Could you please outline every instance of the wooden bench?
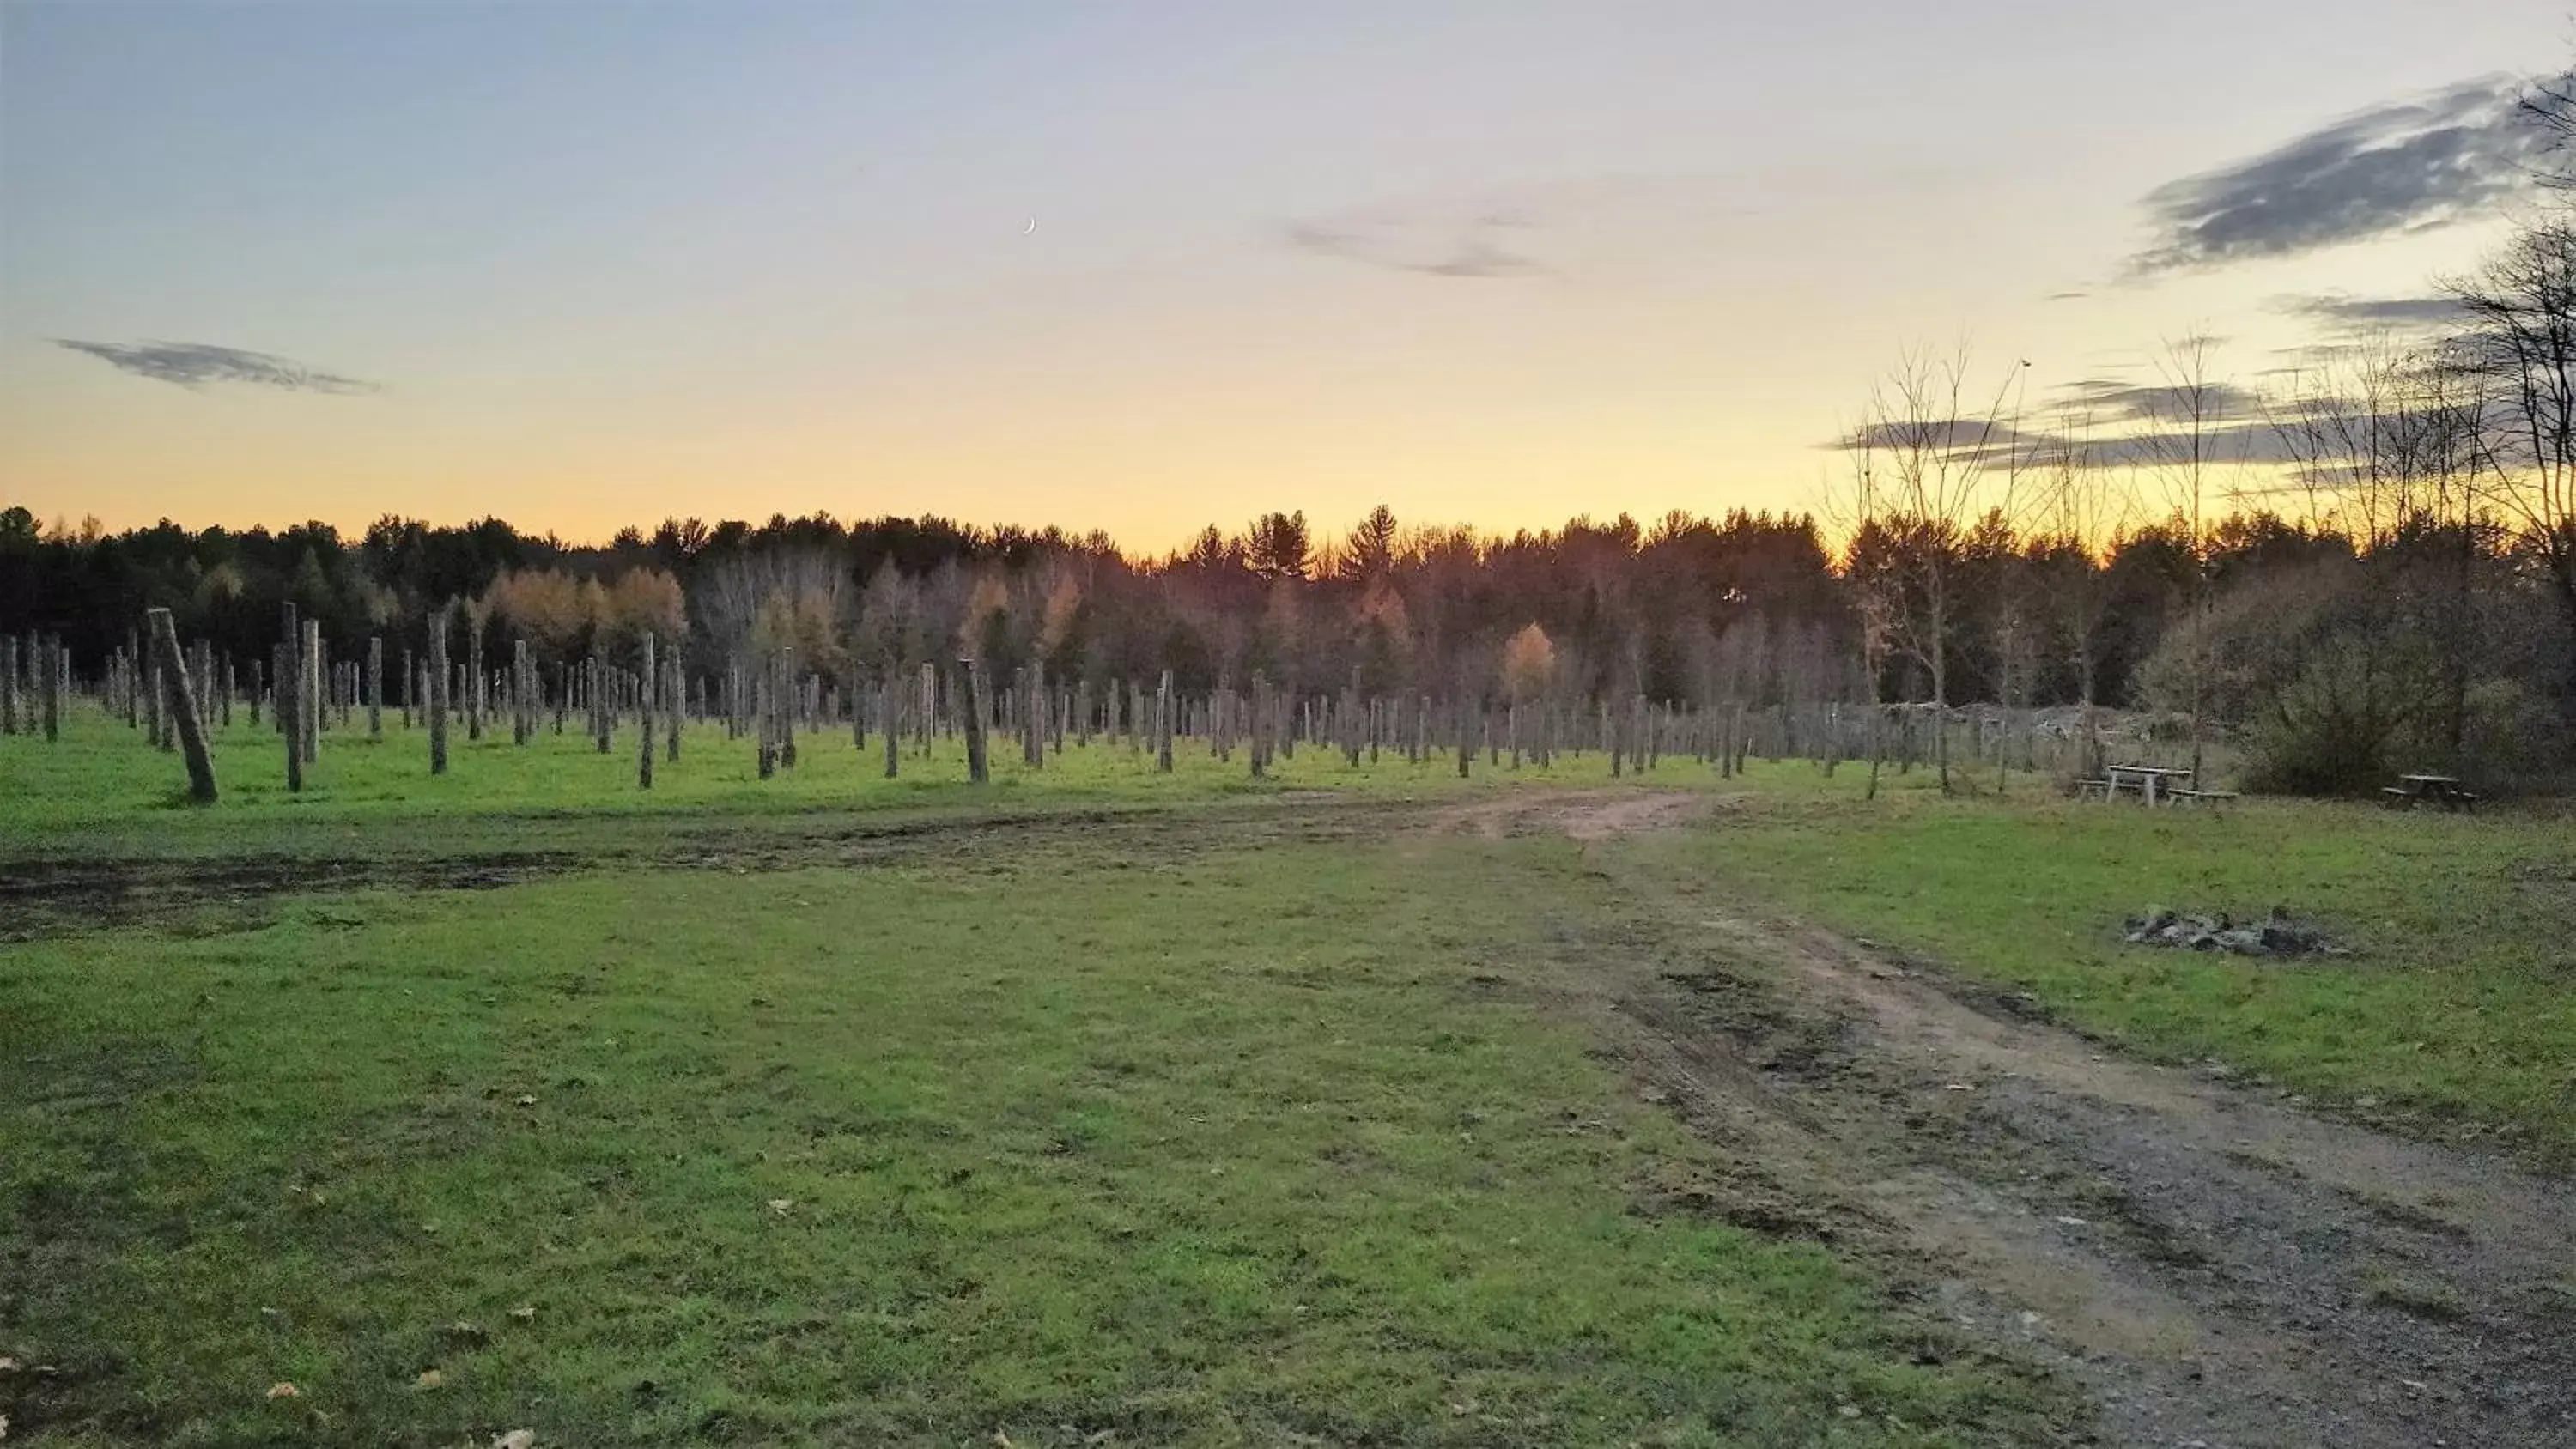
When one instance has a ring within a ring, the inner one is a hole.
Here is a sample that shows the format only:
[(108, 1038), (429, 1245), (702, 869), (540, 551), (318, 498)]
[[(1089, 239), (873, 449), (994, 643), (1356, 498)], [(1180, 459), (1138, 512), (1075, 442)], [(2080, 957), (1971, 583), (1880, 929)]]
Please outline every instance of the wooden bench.
[(2108, 800), (2113, 792), (2113, 783), (2106, 779), (2079, 779), (2076, 783), (2076, 797), (2080, 800), (2087, 800), (2097, 798)]
[(2222, 804), (2240, 798), (2239, 792), (2215, 790), (2176, 789), (2167, 792), (2168, 798), (2178, 804)]

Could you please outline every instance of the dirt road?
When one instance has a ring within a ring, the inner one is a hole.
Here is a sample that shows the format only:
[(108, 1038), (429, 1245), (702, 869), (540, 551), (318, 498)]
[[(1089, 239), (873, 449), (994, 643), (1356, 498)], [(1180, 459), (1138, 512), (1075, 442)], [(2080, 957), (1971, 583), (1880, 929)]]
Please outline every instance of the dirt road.
[[(2565, 1184), (2532, 1176), (2501, 1159), (2321, 1118), (2213, 1073), (2141, 1064), (2039, 1019), (2017, 1002), (1813, 927), (1670, 893), (1639, 891), (1610, 926), (1595, 911), (1558, 922), (1558, 950), (1525, 981), (1557, 1008), (1582, 1013), (1630, 1066), (1642, 1094), (1672, 1104), (1730, 1164), (1715, 1180), (1670, 1186), (1675, 1202), (1768, 1232), (1821, 1236), (1890, 1264), (1919, 1291), (1921, 1307), (1985, 1342), (2049, 1362), (2090, 1391), (2109, 1443), (2239, 1449), (2255, 1446), (2576, 1446), (2576, 1207)], [(1690, 818), (1682, 800), (1654, 808), (1631, 796), (1595, 814), (1568, 800), (1491, 824), (1496, 831), (1561, 828), (1581, 841)], [(1606, 878), (1619, 881), (1617, 853), (1586, 845)]]

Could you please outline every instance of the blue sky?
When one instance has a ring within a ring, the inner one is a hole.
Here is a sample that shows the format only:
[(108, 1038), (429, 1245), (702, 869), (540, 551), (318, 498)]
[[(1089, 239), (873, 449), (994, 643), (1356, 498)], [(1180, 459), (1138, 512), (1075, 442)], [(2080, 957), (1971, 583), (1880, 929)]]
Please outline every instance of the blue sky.
[[(919, 513), (1105, 528), (1145, 548), (1277, 506), (1341, 520), (1382, 499), (1404, 516), (1516, 527), (1594, 513), (1806, 504), (1827, 466), (1818, 453), (1901, 347), (1962, 339), (2062, 384), (2135, 368), (2161, 336), (2208, 327), (2250, 375), (2315, 328), (2283, 298), (2408, 296), (2476, 256), (2521, 197), (2412, 191), (2368, 164), (2390, 135), (2485, 136), (2446, 96), (2569, 60), (2560, 0), (2175, 1), (2146, 12), (1997, 0), (1927, 5), (888, 5), (699, 1), (0, 3), (0, 492), (49, 516), (244, 522), (486, 514), (581, 534), (674, 514)], [(2188, 177), (2221, 224), (2143, 276), (2135, 262), (2177, 242), (2154, 200)], [(2306, 203), (2359, 224), (2284, 231), (2275, 216)], [(2332, 128), (2358, 112), (2383, 118), (2356, 144)]]

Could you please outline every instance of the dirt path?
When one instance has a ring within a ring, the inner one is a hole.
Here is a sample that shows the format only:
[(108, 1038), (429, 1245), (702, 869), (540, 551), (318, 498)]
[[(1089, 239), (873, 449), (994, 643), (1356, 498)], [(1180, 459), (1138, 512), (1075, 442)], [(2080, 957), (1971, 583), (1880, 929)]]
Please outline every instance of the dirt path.
[(1980, 1340), (2049, 1362), (2090, 1390), (2111, 1443), (2165, 1446), (2576, 1446), (2576, 1207), (2566, 1189), (2494, 1158), (2318, 1118), (2213, 1076), (2137, 1063), (2015, 1010), (2017, 1004), (1816, 929), (1735, 912), (1713, 914), (1701, 903), (1640, 901), (1613, 926), (1567, 918), (1539, 990), (1596, 1021), (1654, 1100), (1667, 1101), (1728, 1156), (1714, 1180), (1666, 1186), (1672, 1204), (1771, 1232), (1825, 1237), (1888, 1262), (1918, 1286), (1924, 1307)]
[(1552, 789), (1504, 794), (1438, 810), (1429, 815), (1427, 827), (1432, 833), (1471, 834), (1491, 839), (1517, 835), (1562, 834), (1587, 843), (1623, 835), (1679, 827), (1722, 807), (1730, 797), (1693, 792), (1628, 789)]

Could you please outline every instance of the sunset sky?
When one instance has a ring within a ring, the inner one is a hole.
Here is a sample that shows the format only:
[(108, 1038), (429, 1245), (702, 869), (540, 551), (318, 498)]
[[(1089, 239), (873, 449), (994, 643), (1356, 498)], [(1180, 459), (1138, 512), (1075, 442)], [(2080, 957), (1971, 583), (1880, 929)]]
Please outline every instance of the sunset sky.
[(2418, 319), (2433, 276), (2471, 263), (2526, 197), (2524, 141), (2505, 112), (2514, 80), (2572, 58), (2567, 0), (2168, 0), (2146, 9), (2033, 0), (1813, 4), (873, 4), (736, 1), (0, 3), (0, 503), (116, 526), (484, 516), (583, 538), (670, 515), (915, 514), (1101, 529), (1142, 550), (1278, 507), (1337, 525), (1383, 500), (1405, 520), (1553, 526), (1572, 514), (1811, 506), (1870, 384), (1906, 345), (1970, 343), (1995, 372), (2030, 358), (2033, 402), (2064, 384), (2138, 379), (2159, 337), (2208, 329), (2243, 380), (2357, 318)]

